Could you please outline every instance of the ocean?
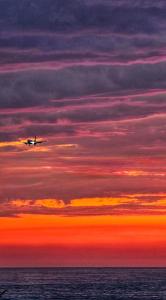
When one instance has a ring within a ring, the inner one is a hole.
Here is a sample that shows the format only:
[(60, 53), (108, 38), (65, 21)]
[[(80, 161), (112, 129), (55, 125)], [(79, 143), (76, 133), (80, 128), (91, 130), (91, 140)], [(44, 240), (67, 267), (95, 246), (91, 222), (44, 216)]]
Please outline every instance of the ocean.
[(8, 300), (27, 300), (43, 300), (47, 299), (62, 300), (79, 300), (83, 299), (90, 300), (94, 299), (99, 300), (110, 300), (121, 299), (126, 300), (130, 299), (139, 300), (166, 299), (166, 268), (11, 268), (0, 268), (0, 289), (7, 289), (7, 291), (1, 299)]

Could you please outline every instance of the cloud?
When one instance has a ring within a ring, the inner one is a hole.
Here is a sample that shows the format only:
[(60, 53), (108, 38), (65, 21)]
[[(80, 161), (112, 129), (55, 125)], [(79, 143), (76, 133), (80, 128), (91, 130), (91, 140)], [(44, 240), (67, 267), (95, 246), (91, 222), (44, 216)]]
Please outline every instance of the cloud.
[(121, 215), (128, 214), (126, 215), (147, 214), (166, 214), (166, 195), (162, 194), (155, 195), (151, 194), (147, 195), (146, 194), (140, 195), (134, 194), (136, 195), (121, 195), (120, 197), (90, 198), (72, 199), (67, 205), (61, 200), (52, 199), (32, 200), (14, 200), (10, 201), (6, 206), (5, 204), (5, 209), (0, 216), (2, 217), (7, 216), (5, 217), (14, 216), (12, 217), (18, 216), (22, 214), (59, 215), (64, 216), (77, 216), (116, 215)]
[(17, 31), (4, 33), (0, 34), (0, 53), (1, 71), (9, 69), (20, 69), (41, 68), (45, 68), (50, 65), (51, 68), (53, 66), (58, 67), (76, 65), (83, 63), (95, 64), (99, 64), (103, 63), (108, 64), (131, 64), (132, 62), (143, 63), (146, 61), (150, 63), (157, 62), (165, 60), (166, 52), (165, 50), (166, 44), (164, 33), (160, 33), (160, 35), (148, 35), (142, 34), (130, 36), (131, 35), (118, 35), (103, 31), (101, 34), (93, 30), (92, 32), (79, 32), (76, 34), (55, 34), (42, 31), (38, 32), (31, 31), (18, 33)]
[(66, 2), (65, 0), (48, 0), (46, 5), (44, 0), (39, 1), (33, 0), (34, 1), (27, 0), (22, 3), (18, 0), (14, 3), (10, 0), (1, 1), (0, 6), (1, 16), (1, 24), (2, 28), (15, 28), (23, 30), (31, 29), (34, 30), (48, 30), (58, 32), (91, 29), (95, 28), (100, 29), (111, 30), (112, 32), (131, 33), (138, 33), (143, 32), (150, 33), (157, 32), (160, 27), (160, 23), (159, 20), (164, 20), (164, 14), (165, 6), (162, 1), (160, 5), (155, 5), (153, 1), (153, 6), (146, 5), (141, 6), (142, 2), (137, 1), (137, 5), (126, 5), (127, 3), (118, 2), (116, 6), (112, 0), (111, 2), (95, 1), (90, 3), (86, 1), (72, 0)]
[(123, 67), (125, 66), (92, 66), (94, 67), (86, 66), (80, 66), (67, 68), (60, 70), (35, 70), (0, 74), (0, 86), (1, 90), (0, 95), (2, 100), (0, 104), (1, 108), (10, 108), (34, 106), (47, 104), (50, 99), (56, 99), (67, 97), (75, 97), (106, 93), (134, 90), (156, 89), (160, 88), (163, 89), (166, 87), (165, 78), (166, 73), (165, 68), (165, 62), (152, 65), (134, 65)]

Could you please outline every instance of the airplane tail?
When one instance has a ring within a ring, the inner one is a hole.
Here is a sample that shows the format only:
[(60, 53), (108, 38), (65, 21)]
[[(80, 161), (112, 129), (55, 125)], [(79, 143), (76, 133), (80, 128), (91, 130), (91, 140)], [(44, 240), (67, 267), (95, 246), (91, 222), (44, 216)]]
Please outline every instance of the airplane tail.
[(37, 137), (36, 135), (34, 141), (36, 142)]

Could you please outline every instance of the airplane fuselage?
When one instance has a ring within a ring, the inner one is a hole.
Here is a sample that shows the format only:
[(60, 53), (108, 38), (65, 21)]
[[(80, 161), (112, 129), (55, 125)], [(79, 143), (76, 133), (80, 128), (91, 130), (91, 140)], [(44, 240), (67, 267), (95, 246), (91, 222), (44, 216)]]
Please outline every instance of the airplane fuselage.
[(36, 146), (34, 145), (39, 144), (43, 142), (44, 141), (37, 141), (36, 138), (34, 140), (30, 139), (28, 139), (25, 143), (25, 144), (31, 146), (29, 145), (33, 145)]
[(31, 145), (35, 145), (36, 143), (36, 142), (32, 140), (28, 140), (27, 143)]

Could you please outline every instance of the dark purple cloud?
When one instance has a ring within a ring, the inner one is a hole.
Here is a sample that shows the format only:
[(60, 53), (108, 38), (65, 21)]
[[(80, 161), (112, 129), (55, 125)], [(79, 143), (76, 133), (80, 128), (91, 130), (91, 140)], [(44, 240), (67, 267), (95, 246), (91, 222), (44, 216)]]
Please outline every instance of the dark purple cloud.
[(164, 1), (160, 2), (161, 5), (156, 5), (154, 2), (150, 5), (142, 5), (142, 1), (137, 1), (137, 5), (125, 3), (126, 1), (115, 4), (114, 1), (105, 2), (99, 1), (88, 2), (88, 1), (71, 0), (67, 1), (63, 0), (48, 0), (47, 3), (43, 0), (39, 1), (33, 0), (28, 0), (21, 2), (18, 0), (13, 1), (11, 0), (0, 1), (0, 8), (1, 28), (15, 28), (21, 30), (48, 30), (58, 32), (95, 29), (103, 30), (110, 30), (117, 33), (149, 33), (158, 32), (161, 24), (159, 20), (165, 21), (165, 8)]

